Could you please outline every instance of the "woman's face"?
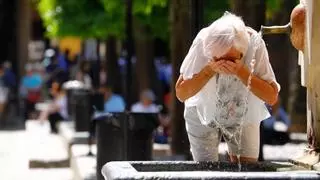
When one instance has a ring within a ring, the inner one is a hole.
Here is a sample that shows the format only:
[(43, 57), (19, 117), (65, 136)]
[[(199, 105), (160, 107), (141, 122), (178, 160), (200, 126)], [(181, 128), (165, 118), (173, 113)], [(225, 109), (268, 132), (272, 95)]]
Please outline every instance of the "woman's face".
[(227, 53), (222, 56), (218, 58), (215, 58), (216, 61), (223, 60), (227, 60), (235, 62), (233, 61), (237, 60), (241, 60), (243, 56), (243, 54), (235, 48), (233, 47), (231, 47), (231, 48)]

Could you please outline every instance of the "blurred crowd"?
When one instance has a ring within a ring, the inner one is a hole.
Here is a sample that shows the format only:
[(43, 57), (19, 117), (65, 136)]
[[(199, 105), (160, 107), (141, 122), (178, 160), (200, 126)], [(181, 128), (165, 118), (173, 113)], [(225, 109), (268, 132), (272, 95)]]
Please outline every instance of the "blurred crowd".
[[(160, 125), (155, 132), (155, 141), (161, 143), (167, 143), (169, 135), (169, 97), (170, 92), (167, 90), (166, 96), (156, 95), (152, 89), (144, 89), (140, 94), (137, 102), (134, 103), (128, 108), (123, 94), (119, 94), (114, 92), (113, 86), (108, 79), (106, 65), (104, 61), (97, 65), (98, 61), (90, 61), (79, 55), (71, 57), (68, 49), (61, 53), (58, 49), (47, 49), (44, 53), (44, 58), (40, 61), (27, 63), (25, 67), (25, 74), (21, 77), (20, 82), (17, 82), (15, 75), (11, 70), (10, 63), (6, 62), (0, 66), (0, 112), (2, 117), (5, 113), (5, 108), (10, 102), (12, 97), (18, 98), (20, 103), (24, 120), (33, 119), (37, 119), (41, 122), (50, 121), (51, 133), (58, 133), (57, 122), (70, 120), (68, 109), (68, 102), (67, 92), (64, 86), (66, 82), (74, 81), (81, 82), (85, 88), (89, 90), (91, 95), (101, 95), (97, 97), (103, 97), (103, 109), (94, 107), (92, 111), (113, 112), (121, 112), (130, 111), (136, 113), (158, 113)], [(159, 72), (159, 79), (170, 87), (170, 66), (159, 61), (156, 65)], [(119, 64), (120, 68), (124, 66), (123, 58), (119, 57)], [(36, 106), (40, 104), (46, 104), (46, 106)], [(98, 84), (96, 79), (97, 73), (98, 71)], [(1, 122), (5, 123), (4, 119), (1, 117)], [(157, 102), (166, 102), (161, 104)]]
[[(124, 94), (115, 93), (113, 86), (108, 79), (107, 72), (106, 63), (102, 62), (97, 67), (97, 61), (89, 61), (79, 55), (71, 58), (69, 50), (62, 52), (56, 49), (49, 49), (45, 51), (43, 60), (26, 64), (25, 69), (25, 75), (21, 77), (20, 82), (17, 82), (16, 75), (13, 73), (10, 62), (6, 62), (0, 65), (0, 127), (5, 123), (6, 116), (8, 116), (8, 109), (13, 102), (19, 101), (21, 108), (24, 120), (33, 119), (37, 119), (42, 122), (49, 121), (52, 133), (57, 133), (58, 131), (56, 126), (58, 122), (62, 120), (66, 121), (70, 120), (68, 109), (68, 99), (66, 89), (63, 87), (66, 82), (75, 80), (82, 83), (86, 89), (88, 89), (95, 99), (99, 101), (101, 105), (100, 108), (94, 106), (99, 103), (93, 103), (92, 110), (88, 108), (88, 111), (97, 111), (105, 113), (111, 112), (121, 112), (130, 111), (136, 113), (157, 113), (159, 118), (160, 125), (154, 133), (154, 141), (160, 143), (168, 143), (170, 136), (170, 97), (171, 69), (171, 65), (167, 63), (161, 58), (155, 59), (155, 64), (158, 74), (159, 81), (164, 84), (163, 95), (156, 94), (150, 89), (143, 90), (140, 94), (137, 102), (133, 103), (128, 109)], [(270, 111), (271, 117), (263, 121), (264, 126), (263, 130), (266, 137), (281, 137), (282, 141), (281, 144), (288, 141), (288, 128), (290, 125), (290, 120), (284, 109), (280, 101), (273, 107), (269, 107)], [(124, 58), (119, 57), (119, 65), (121, 70), (125, 64)], [(38, 103), (45, 103), (49, 105), (44, 108), (37, 108)], [(267, 141), (273, 139), (280, 139), (278, 138), (264, 138), (265, 143), (276, 143)], [(96, 76), (95, 72), (98, 72), (98, 83), (94, 83)], [(102, 98), (103, 96), (103, 102), (101, 103)]]

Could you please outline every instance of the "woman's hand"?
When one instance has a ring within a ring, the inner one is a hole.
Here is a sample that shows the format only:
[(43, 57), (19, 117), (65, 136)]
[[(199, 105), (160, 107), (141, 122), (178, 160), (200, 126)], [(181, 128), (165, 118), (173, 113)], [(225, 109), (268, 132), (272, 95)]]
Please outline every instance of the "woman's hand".
[(199, 73), (192, 75), (194, 76), (190, 79), (183, 79), (183, 77), (181, 74), (180, 76), (176, 83), (175, 87), (176, 93), (177, 98), (182, 102), (183, 102), (187, 99), (193, 96), (201, 90), (206, 84), (216, 73), (220, 73), (221, 71), (222, 66), (223, 62), (221, 61), (212, 60), (207, 63), (207, 64)]
[(225, 60), (221, 60), (218, 62), (223, 62), (220, 70), (220, 73), (228, 74), (237, 75), (239, 71), (244, 65), (242, 61), (240, 60), (231, 61)]
[(208, 64), (209, 67), (211, 71), (215, 72), (216, 73), (223, 73), (223, 67), (224, 61), (220, 60), (222, 61), (210, 60)]

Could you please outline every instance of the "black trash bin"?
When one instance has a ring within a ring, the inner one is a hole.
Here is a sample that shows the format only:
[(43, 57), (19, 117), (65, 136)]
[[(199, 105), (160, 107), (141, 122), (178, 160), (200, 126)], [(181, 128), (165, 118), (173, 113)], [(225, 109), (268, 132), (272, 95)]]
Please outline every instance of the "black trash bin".
[(74, 90), (78, 89), (79, 88), (83, 88), (84, 86), (84, 84), (82, 82), (74, 80), (75, 81), (68, 81), (63, 84), (63, 88), (65, 89), (67, 96), (67, 110), (68, 116), (70, 120), (74, 119), (74, 107), (72, 105), (76, 103), (73, 103), (73, 94)]
[(67, 107), (68, 117), (71, 119), (73, 119), (73, 115), (72, 111), (73, 113), (72, 107), (73, 109), (72, 104), (72, 102), (71, 104), (73, 98), (72, 95), (73, 89), (68, 89), (66, 90), (67, 98)]
[(78, 90), (73, 90), (73, 98), (72, 102), (75, 104), (72, 104), (73, 108), (74, 108), (72, 114), (73, 112), (73, 120), (75, 124), (75, 130), (76, 132), (89, 131), (91, 117), (92, 111), (91, 102), (91, 98), (90, 91), (85, 89), (76, 89)]
[(107, 162), (112, 161), (144, 161), (152, 159), (152, 134), (154, 130), (158, 127), (159, 123), (158, 118), (158, 114), (154, 113), (112, 113), (99, 120), (96, 120), (97, 158), (96, 174), (98, 180), (103, 180), (101, 169)]
[(67, 93), (67, 107), (68, 111), (69, 119), (74, 122), (75, 126), (75, 130), (76, 132), (89, 131), (90, 123), (92, 112), (91, 96), (90, 89), (87, 88), (82, 82), (78, 81), (69, 81), (64, 84), (64, 88), (66, 89)]

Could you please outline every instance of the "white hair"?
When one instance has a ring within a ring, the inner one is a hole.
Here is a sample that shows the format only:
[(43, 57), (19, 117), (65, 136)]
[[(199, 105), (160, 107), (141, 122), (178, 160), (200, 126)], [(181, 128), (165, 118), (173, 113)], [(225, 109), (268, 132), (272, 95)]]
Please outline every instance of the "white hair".
[(224, 15), (215, 21), (209, 26), (203, 29), (198, 33), (183, 62), (180, 69), (180, 73), (182, 74), (184, 79), (188, 79), (192, 78), (194, 74), (199, 73), (204, 66), (211, 60), (215, 57), (218, 58), (222, 57), (224, 55), (233, 47), (240, 52), (245, 56), (249, 45), (249, 34), (243, 20), (239, 17), (230, 13), (226, 12)]
[(204, 38), (204, 42), (205, 54), (211, 56), (211, 58), (214, 56), (220, 57), (229, 51), (231, 47), (233, 47), (244, 55), (247, 51), (249, 44), (249, 35), (246, 28), (245, 24), (241, 18), (233, 14), (226, 12), (224, 15), (215, 21), (208, 27), (208, 31), (206, 37)]

